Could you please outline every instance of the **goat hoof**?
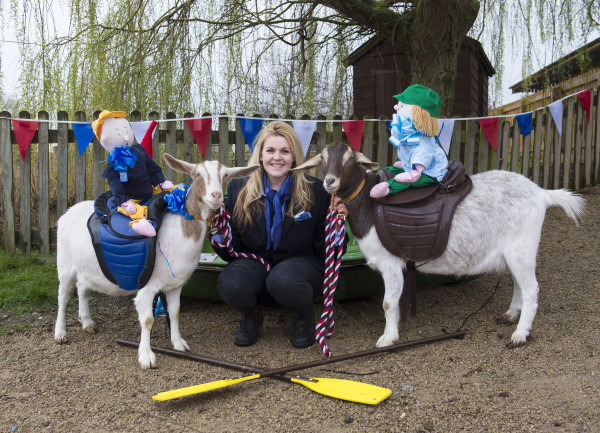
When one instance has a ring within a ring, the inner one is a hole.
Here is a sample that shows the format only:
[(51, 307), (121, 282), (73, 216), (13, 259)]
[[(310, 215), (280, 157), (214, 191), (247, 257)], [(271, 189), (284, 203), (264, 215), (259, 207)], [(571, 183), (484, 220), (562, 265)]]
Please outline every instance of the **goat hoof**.
[(388, 338), (384, 335), (382, 335), (378, 340), (376, 344), (376, 347), (384, 347), (392, 345), (397, 339)]
[(87, 333), (92, 335), (96, 333), (96, 328), (95, 330), (94, 326), (88, 326), (83, 328), (83, 330)]
[(524, 334), (517, 331), (514, 332), (511, 338), (511, 341), (507, 344), (506, 348), (512, 349), (516, 348), (525, 344), (527, 340), (531, 340), (531, 338)]
[(189, 346), (185, 340), (181, 339), (178, 343), (174, 343), (173, 345), (175, 350), (184, 351), (190, 351), (190, 347)]
[(156, 358), (153, 352), (150, 351), (149, 353), (141, 354), (140, 352), (138, 360), (141, 367), (144, 370), (155, 368), (156, 364)]
[(57, 343), (60, 344), (67, 343), (68, 340), (65, 332), (61, 333), (57, 333), (54, 338)]
[(514, 315), (511, 314), (507, 312), (502, 317), (497, 319), (496, 322), (498, 324), (516, 324), (519, 318), (519, 314), (518, 313)]

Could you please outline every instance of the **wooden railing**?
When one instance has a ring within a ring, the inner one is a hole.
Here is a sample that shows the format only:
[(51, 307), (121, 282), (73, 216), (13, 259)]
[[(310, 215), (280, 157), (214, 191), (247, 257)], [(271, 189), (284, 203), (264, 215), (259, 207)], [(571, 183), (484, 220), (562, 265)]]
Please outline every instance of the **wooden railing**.
[[(95, 138), (84, 154), (79, 156), (73, 133), (68, 123), (57, 123), (56, 128), (51, 130), (47, 112), (38, 112), (39, 127), (24, 161), (20, 157), (8, 111), (0, 114), (0, 152), (1, 164), (0, 187), (2, 194), (0, 213), (3, 249), (13, 254), (18, 246), (24, 253), (29, 253), (34, 245), (43, 254), (49, 253), (55, 243), (57, 219), (72, 205), (80, 201), (93, 198), (106, 190), (106, 184), (101, 175), (105, 167), (106, 153)], [(593, 90), (589, 123), (583, 109), (576, 97), (566, 98), (562, 134), (559, 134), (547, 108), (534, 112), (532, 135), (523, 137), (514, 118), (500, 118), (497, 152), (492, 150), (476, 119), (456, 120), (448, 157), (463, 161), (468, 175), (494, 169), (508, 170), (522, 174), (544, 188), (565, 188), (578, 190), (600, 181), (600, 127), (599, 91)], [(197, 162), (201, 157), (191, 133), (183, 121), (162, 121), (154, 138), (153, 157), (165, 170), (166, 178), (178, 182), (190, 180), (164, 166), (161, 155), (166, 152), (186, 161)], [(244, 139), (238, 118), (222, 116), (215, 117), (206, 159), (217, 159), (229, 165), (245, 165), (250, 154)], [(393, 147), (388, 144), (389, 132), (386, 118), (365, 120), (361, 151), (368, 157), (384, 166), (391, 165), (396, 158)], [(333, 141), (347, 141), (338, 117), (326, 122), (319, 122), (313, 136), (308, 156), (316, 154)], [(73, 120), (86, 121), (86, 114), (78, 111), (71, 120), (65, 111), (57, 112), (56, 120), (63, 121)], [(141, 121), (140, 112), (131, 112), (129, 121)], [(149, 120), (160, 120), (158, 113), (149, 114)], [(30, 113), (20, 112), (19, 118), (30, 118)], [(167, 113), (165, 120), (177, 118), (174, 113)], [(193, 113), (185, 113), (183, 118), (194, 118)], [(322, 176), (318, 170), (313, 174)], [(328, 120), (321, 116), (318, 120)]]

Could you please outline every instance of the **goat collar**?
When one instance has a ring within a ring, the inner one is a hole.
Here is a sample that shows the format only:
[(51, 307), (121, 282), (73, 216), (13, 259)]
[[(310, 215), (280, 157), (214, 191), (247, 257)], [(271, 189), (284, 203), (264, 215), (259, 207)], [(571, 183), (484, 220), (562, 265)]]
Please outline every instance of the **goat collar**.
[(356, 197), (359, 194), (363, 187), (365, 183), (365, 178), (363, 178), (361, 182), (352, 194), (347, 198), (340, 201), (340, 203), (346, 203), (350, 201)]

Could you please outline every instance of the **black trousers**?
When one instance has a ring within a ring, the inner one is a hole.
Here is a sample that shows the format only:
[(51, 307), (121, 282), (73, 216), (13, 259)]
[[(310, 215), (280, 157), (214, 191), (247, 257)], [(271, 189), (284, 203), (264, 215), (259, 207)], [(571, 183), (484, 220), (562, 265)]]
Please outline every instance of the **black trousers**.
[(312, 310), (313, 298), (322, 294), (324, 274), (311, 263), (300, 257), (286, 259), (271, 268), (270, 272), (267, 272), (265, 266), (255, 259), (238, 259), (228, 264), (222, 271), (219, 277), (217, 287), (220, 296), (227, 304), (236, 308), (243, 312), (255, 308), (258, 304), (259, 295), (266, 290), (279, 305), (301, 312)]

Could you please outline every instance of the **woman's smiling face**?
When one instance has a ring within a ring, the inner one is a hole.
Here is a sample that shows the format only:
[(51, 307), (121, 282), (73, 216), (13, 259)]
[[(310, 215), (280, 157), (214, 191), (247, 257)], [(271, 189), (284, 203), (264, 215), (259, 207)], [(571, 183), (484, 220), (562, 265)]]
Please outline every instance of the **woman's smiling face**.
[(261, 153), (260, 160), (268, 177), (269, 183), (271, 189), (278, 189), (286, 179), (292, 166), (294, 160), (289, 143), (283, 136), (277, 135), (270, 135), (265, 139)]

